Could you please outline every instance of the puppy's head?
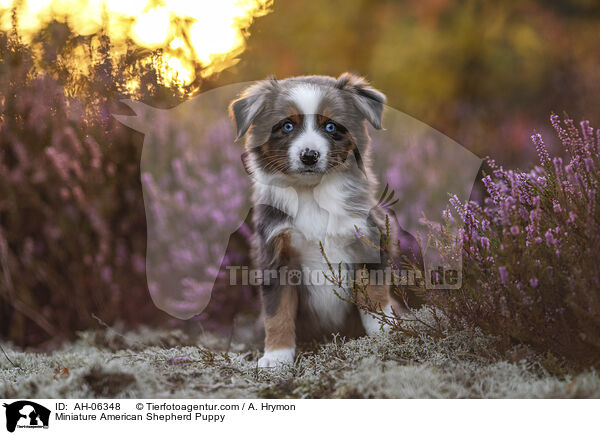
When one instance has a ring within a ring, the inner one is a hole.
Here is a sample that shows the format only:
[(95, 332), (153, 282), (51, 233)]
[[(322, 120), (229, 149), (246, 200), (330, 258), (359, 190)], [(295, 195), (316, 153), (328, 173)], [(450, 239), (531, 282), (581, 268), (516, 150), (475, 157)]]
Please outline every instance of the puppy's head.
[(276, 175), (307, 183), (318, 180), (324, 173), (349, 169), (349, 157), (353, 156), (359, 164), (368, 144), (366, 122), (380, 129), (385, 96), (370, 86), (364, 78), (345, 72), (338, 78), (323, 76), (311, 76), (297, 77), (278, 81), (272, 78), (255, 84), (246, 89), (239, 98), (230, 103), (230, 112), (236, 123), (238, 138), (246, 136), (246, 165), (250, 173), (260, 169), (264, 173)]

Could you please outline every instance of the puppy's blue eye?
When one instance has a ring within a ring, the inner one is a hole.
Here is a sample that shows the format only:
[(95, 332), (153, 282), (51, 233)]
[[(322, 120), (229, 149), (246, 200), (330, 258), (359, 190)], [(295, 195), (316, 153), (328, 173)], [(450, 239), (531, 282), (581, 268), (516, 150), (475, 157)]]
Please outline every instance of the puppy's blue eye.
[(325, 129), (326, 131), (331, 133), (335, 131), (336, 129), (335, 123), (329, 122), (325, 125)]
[(282, 128), (284, 132), (289, 132), (293, 131), (294, 127), (294, 125), (290, 122), (285, 122)]

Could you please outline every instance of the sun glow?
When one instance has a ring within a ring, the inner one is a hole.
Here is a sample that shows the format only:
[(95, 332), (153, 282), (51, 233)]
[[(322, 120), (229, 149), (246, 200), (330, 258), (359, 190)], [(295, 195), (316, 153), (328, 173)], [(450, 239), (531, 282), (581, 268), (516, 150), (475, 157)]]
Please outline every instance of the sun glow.
[(138, 46), (150, 50), (160, 49), (159, 56), (155, 56), (153, 64), (167, 85), (178, 86), (191, 84), (198, 76), (205, 77), (220, 71), (236, 62), (236, 58), (244, 49), (248, 30), (254, 18), (268, 13), (273, 0), (197, 0), (193, 1), (171, 0), (0, 0), (0, 30), (7, 31), (12, 27), (12, 14), (14, 10), (19, 34), (24, 43), (31, 43), (39, 30), (53, 21), (67, 23), (75, 34), (83, 36), (93, 35), (102, 32), (109, 36), (115, 52), (124, 52), (131, 41)]

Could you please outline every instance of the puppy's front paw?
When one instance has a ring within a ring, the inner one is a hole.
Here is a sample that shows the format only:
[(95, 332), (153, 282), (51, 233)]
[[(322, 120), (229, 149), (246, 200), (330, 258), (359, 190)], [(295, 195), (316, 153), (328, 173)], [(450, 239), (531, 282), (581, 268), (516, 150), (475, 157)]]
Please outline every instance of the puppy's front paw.
[[(391, 325), (387, 323), (383, 322), (379, 318), (375, 316), (370, 313), (361, 310), (360, 314), (363, 326), (368, 336), (372, 336), (377, 334), (381, 332), (386, 332), (391, 329)], [(392, 304), (388, 304), (383, 310), (383, 314), (389, 316), (393, 316)]]
[(288, 349), (279, 349), (270, 351), (266, 351), (263, 356), (259, 359), (258, 363), (258, 367), (264, 368), (268, 368), (281, 367), (287, 365), (293, 365), (294, 360), (295, 348), (290, 348)]
[(365, 331), (368, 336), (372, 336), (380, 333), (383, 331), (385, 332), (391, 329), (390, 325), (386, 323), (380, 322), (380, 320), (368, 313), (361, 313), (362, 321)]

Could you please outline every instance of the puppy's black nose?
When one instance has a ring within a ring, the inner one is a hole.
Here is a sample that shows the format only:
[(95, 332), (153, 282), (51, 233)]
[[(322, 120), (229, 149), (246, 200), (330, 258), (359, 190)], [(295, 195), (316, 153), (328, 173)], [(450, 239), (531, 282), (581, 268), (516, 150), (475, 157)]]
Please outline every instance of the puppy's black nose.
[(310, 148), (305, 148), (307, 149), (303, 150), (300, 156), (301, 161), (306, 165), (311, 166), (315, 164), (318, 160), (320, 155), (318, 151), (309, 149)]

